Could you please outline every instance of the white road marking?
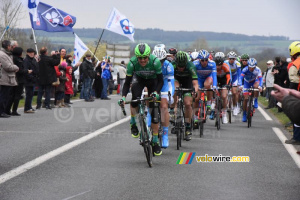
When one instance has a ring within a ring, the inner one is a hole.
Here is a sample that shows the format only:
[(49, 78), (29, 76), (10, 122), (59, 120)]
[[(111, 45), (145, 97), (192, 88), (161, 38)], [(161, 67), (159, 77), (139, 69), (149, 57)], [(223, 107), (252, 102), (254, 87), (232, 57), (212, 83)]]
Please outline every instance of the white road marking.
[(281, 141), (284, 146), (295, 162), (299, 169), (300, 167), (300, 156), (296, 153), (297, 151), (293, 145), (289, 144), (285, 144), (285, 140), (287, 140), (287, 139), (280, 129), (276, 127), (272, 127), (273, 130)]
[(87, 135), (82, 137), (67, 144), (54, 150), (35, 159), (26, 163), (25, 164), (14, 169), (0, 176), (0, 184), (1, 184), (37, 166), (73, 148), (90, 140), (107, 131), (115, 127), (116, 126), (126, 122), (130, 120), (130, 116), (129, 116), (125, 118), (116, 122), (115, 122)]
[(258, 109), (263, 116), (264, 116), (266, 120), (271, 121), (272, 119), (259, 105)]
[(88, 190), (90, 191), (86, 191), (73, 196), (63, 199), (64, 200), (70, 200), (71, 199), (82, 195), (92, 191), (93, 190)]

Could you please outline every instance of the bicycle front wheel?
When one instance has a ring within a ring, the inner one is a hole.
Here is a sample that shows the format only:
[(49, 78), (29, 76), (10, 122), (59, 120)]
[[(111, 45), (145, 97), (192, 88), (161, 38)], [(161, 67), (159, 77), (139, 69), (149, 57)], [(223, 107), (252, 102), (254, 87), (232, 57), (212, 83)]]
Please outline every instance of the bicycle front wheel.
[(248, 107), (247, 116), (248, 124), (248, 128), (251, 127), (251, 123), (252, 113), (252, 106), (253, 108), (252, 101), (253, 101), (251, 96), (250, 95), (248, 102)]
[(146, 122), (144, 118), (143, 117), (140, 121), (141, 129), (141, 135), (142, 143), (147, 162), (150, 168), (153, 164), (152, 162), (152, 158), (153, 156), (151, 143), (150, 138), (150, 136), (147, 129)]

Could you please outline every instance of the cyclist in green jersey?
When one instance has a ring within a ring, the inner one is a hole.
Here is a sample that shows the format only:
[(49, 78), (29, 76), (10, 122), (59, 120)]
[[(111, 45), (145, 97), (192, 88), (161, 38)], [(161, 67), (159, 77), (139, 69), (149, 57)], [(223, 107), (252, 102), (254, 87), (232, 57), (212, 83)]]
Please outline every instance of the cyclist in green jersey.
[[(129, 91), (130, 85), (134, 74), (136, 75), (137, 81), (133, 83), (131, 88), (132, 94), (132, 100), (136, 100), (136, 99), (141, 97), (143, 89), (147, 87), (149, 93), (157, 99), (159, 98), (158, 92), (159, 93), (163, 85), (163, 77), (160, 60), (155, 57), (154, 55), (150, 54), (151, 50), (148, 44), (143, 43), (136, 45), (135, 52), (135, 56), (133, 56), (128, 64), (126, 77), (122, 93), (122, 99), (117, 103), (123, 104)], [(153, 102), (149, 102), (149, 106), (151, 114), (151, 126), (153, 133), (152, 141), (153, 151), (155, 155), (161, 155), (162, 153), (160, 145), (158, 138), (158, 133), (159, 125), (157, 121), (154, 121), (154, 106)], [(138, 103), (131, 103), (130, 107), (131, 115), (131, 122), (130, 120), (131, 127), (131, 131), (132, 137), (137, 138), (139, 137), (139, 131), (136, 124), (135, 116), (138, 111)]]
[[(172, 63), (174, 67), (175, 88), (180, 87), (190, 89), (194, 88), (196, 94), (198, 91), (198, 77), (196, 71), (195, 64), (194, 66), (193, 62), (189, 61), (188, 56), (185, 52), (181, 51), (177, 52), (177, 53), (175, 57), (175, 61)], [(186, 93), (184, 94), (185, 116), (185, 128), (186, 126), (185, 135), (185, 140), (189, 141), (191, 138), (192, 133), (191, 128), (192, 106), (192, 94), (190, 93)], [(173, 108), (177, 105), (177, 97), (175, 93), (174, 98), (174, 104), (170, 107)]]

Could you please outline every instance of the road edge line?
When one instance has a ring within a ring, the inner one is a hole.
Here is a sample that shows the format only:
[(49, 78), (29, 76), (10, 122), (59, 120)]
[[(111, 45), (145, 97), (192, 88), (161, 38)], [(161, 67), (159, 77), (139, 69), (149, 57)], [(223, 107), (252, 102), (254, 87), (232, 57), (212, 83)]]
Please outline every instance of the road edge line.
[(272, 121), (272, 119), (259, 105), (258, 109), (263, 116), (264, 116), (266, 120), (271, 121)]

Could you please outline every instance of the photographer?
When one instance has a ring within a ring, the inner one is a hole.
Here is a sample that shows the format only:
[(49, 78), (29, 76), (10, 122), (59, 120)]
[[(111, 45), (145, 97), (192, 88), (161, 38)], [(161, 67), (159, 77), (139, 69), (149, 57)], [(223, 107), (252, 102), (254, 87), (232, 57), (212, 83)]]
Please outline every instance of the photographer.
[(107, 90), (109, 82), (110, 77), (111, 77), (112, 65), (110, 61), (110, 57), (109, 56), (105, 56), (105, 60), (106, 61), (102, 62), (101, 66), (102, 70), (102, 77), (101, 75), (103, 87), (101, 95), (101, 99), (105, 100), (109, 100), (111, 99), (107, 97)]

